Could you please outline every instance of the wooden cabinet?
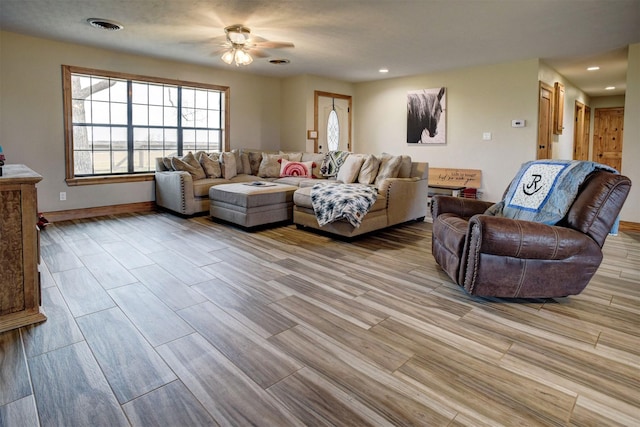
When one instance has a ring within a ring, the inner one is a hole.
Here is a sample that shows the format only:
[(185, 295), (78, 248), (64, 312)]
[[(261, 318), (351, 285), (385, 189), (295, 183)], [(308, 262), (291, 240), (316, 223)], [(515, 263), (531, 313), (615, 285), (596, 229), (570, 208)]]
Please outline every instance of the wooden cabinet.
[(555, 82), (554, 87), (554, 98), (553, 133), (560, 135), (563, 133), (564, 108), (565, 88), (563, 84), (559, 82)]
[(39, 238), (37, 226), (37, 202), (36, 183), (42, 180), (42, 176), (23, 165), (5, 165), (0, 180), (0, 332), (47, 320), (41, 309), (40, 278), (38, 269), (39, 259)]

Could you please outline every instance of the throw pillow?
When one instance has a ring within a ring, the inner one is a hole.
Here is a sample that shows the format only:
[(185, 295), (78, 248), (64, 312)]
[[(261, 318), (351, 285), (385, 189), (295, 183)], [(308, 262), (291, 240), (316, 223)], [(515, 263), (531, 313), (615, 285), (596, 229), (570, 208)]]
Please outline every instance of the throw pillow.
[(260, 152), (247, 152), (250, 166), (250, 174), (256, 176), (258, 176), (259, 172), (259, 168), (262, 160), (262, 153)]
[(291, 161), (297, 162), (301, 162), (302, 160), (303, 153), (301, 152), (288, 152), (280, 151), (280, 153), (278, 154), (285, 155), (286, 155), (288, 160)]
[(173, 170), (185, 171), (192, 175), (193, 180), (205, 179), (206, 175), (200, 164), (196, 159), (190, 150), (182, 159), (175, 157), (172, 158), (171, 162)]
[(248, 153), (242, 153), (241, 156), (242, 169), (244, 174), (252, 174), (251, 171), (251, 167)]
[(174, 170), (171, 162), (172, 158), (170, 157), (163, 157), (162, 160), (162, 162), (164, 166), (167, 171), (172, 171)]
[(280, 177), (287, 177), (291, 176), (296, 177), (303, 177), (312, 178), (313, 162), (301, 162), (289, 161), (282, 158), (280, 172)]
[(237, 175), (237, 171), (236, 158), (234, 153), (230, 152), (225, 152), (220, 154), (220, 160), (222, 172), (222, 176), (226, 179), (231, 179)]
[(302, 156), (302, 160), (301, 161), (305, 162), (310, 161), (314, 163), (313, 170), (313, 178), (323, 178), (320, 169), (326, 154), (320, 153), (312, 153), (304, 152)]
[(198, 159), (200, 163), (208, 178), (218, 178), (222, 177), (222, 173), (219, 160), (219, 153), (213, 153), (209, 155), (205, 154), (203, 151)]
[(236, 171), (236, 175), (244, 173), (243, 164), (241, 158), (241, 154), (240, 150), (234, 149), (231, 152), (233, 153), (235, 157)]
[(281, 166), (278, 160), (284, 159), (288, 160), (288, 157), (286, 155), (276, 154), (269, 154), (263, 152), (258, 174), (259, 177), (268, 178), (278, 178), (280, 175), (280, 170)]
[(326, 153), (326, 154), (321, 167), (321, 172), (324, 176), (329, 177), (336, 176), (340, 168), (350, 153), (345, 151), (330, 151)]
[(397, 177), (402, 178), (411, 178), (412, 162), (411, 157), (407, 155), (401, 155), (401, 164), (398, 175)]
[(380, 160), (380, 164), (377, 176), (374, 182), (375, 186), (378, 187), (384, 179), (397, 177), (400, 169), (402, 160), (400, 156), (383, 155)]
[(337, 174), (336, 179), (343, 183), (354, 183), (358, 177), (361, 167), (365, 159), (361, 156), (352, 154), (348, 156), (340, 168)]
[(374, 181), (378, 173), (380, 161), (376, 156), (369, 154), (370, 155), (365, 155), (363, 164), (360, 170), (358, 178), (358, 182), (364, 184), (372, 184)]

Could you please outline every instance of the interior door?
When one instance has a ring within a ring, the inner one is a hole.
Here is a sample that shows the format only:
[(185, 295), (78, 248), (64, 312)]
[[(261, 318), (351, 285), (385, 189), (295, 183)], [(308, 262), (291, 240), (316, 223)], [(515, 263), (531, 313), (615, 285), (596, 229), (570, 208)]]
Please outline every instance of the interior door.
[(316, 141), (316, 152), (323, 153), (329, 151), (341, 150), (342, 151), (351, 151), (351, 96), (316, 91), (315, 102), (315, 128), (318, 132), (318, 138)]
[(553, 119), (553, 100), (554, 88), (543, 82), (539, 82), (539, 105), (538, 126), (537, 159), (551, 159), (551, 148)]
[(576, 160), (588, 160), (589, 156), (588, 133), (588, 122), (586, 119), (586, 106), (577, 100), (575, 103), (574, 118), (575, 123), (574, 128), (574, 136), (573, 159)]
[(621, 172), (624, 118), (624, 107), (617, 108), (602, 108), (595, 109), (594, 118), (594, 151), (593, 160), (610, 166)]

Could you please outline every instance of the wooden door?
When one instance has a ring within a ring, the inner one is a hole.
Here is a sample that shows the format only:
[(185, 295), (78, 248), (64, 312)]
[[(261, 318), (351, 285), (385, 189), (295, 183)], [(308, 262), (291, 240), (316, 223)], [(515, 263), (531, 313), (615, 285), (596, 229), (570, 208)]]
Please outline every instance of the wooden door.
[[(319, 91), (314, 91), (314, 129), (318, 131), (318, 137), (315, 141), (314, 151), (318, 153), (328, 152), (332, 149), (337, 149), (347, 151), (352, 151), (351, 137), (352, 121), (352, 96)], [(333, 147), (330, 148), (328, 139), (330, 126), (338, 130), (337, 134), (338, 138), (337, 148)], [(331, 120), (332, 124), (329, 123), (330, 116), (334, 116)], [(334, 110), (335, 114), (330, 113)]]
[(553, 124), (553, 88), (549, 85), (543, 82), (539, 82), (539, 104), (538, 127), (537, 154), (536, 159), (551, 159), (551, 154), (552, 128)]
[(617, 108), (603, 108), (595, 110), (594, 119), (594, 151), (593, 160), (610, 166), (621, 172), (624, 118), (624, 107)]
[(575, 101), (574, 120), (574, 137), (573, 160), (589, 160), (588, 126), (588, 122), (586, 119), (586, 111), (587, 107), (579, 101)]

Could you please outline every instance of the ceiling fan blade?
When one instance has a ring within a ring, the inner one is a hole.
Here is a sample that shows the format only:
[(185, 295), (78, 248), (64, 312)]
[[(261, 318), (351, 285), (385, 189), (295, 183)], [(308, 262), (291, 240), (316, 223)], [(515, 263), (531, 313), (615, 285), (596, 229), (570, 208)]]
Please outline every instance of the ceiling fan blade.
[(255, 57), (260, 58), (265, 58), (270, 56), (267, 52), (259, 48), (252, 48), (248, 50), (249, 54)]
[(295, 47), (293, 43), (289, 42), (264, 41), (266, 42), (264, 42), (256, 43), (256, 47), (267, 49), (284, 48), (291, 47)]

